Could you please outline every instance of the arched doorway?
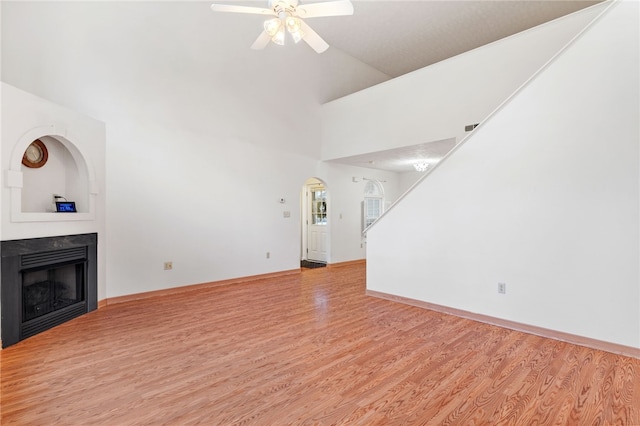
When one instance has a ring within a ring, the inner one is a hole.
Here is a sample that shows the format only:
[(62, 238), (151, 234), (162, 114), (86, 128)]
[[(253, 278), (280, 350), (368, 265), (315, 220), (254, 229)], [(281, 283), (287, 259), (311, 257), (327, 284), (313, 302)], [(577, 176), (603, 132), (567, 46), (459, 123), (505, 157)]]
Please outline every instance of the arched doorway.
[(330, 259), (330, 219), (329, 211), (330, 207), (328, 189), (326, 183), (317, 178), (310, 178), (303, 184), (301, 199), (301, 230), (302, 228), (301, 260), (306, 261), (326, 264)]

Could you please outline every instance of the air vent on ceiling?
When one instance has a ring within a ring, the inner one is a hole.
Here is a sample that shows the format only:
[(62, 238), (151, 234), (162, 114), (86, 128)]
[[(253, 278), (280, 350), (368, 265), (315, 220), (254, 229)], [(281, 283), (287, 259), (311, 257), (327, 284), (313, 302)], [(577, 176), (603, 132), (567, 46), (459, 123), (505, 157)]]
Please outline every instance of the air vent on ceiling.
[(466, 125), (465, 128), (465, 132), (468, 132), (473, 130), (480, 124), (478, 123), (474, 124)]

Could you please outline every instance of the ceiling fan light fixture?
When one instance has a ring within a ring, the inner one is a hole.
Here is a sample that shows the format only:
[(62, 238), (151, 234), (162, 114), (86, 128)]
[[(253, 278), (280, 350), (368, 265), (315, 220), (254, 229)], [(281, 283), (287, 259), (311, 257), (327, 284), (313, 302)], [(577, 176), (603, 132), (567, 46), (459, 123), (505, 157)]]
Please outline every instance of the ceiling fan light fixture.
[(276, 36), (276, 35), (281, 27), (281, 22), (279, 18), (275, 18), (267, 20), (264, 23), (264, 31), (272, 37)]
[(301, 41), (304, 35), (301, 30), (301, 21), (299, 18), (291, 16), (286, 17), (285, 25), (287, 30), (291, 35), (295, 43)]
[(250, 47), (255, 50), (263, 50), (271, 41), (279, 45), (284, 45), (286, 32), (290, 34), (295, 43), (303, 40), (318, 53), (326, 51), (330, 46), (310, 27), (300, 18), (308, 18), (353, 15), (353, 6), (350, 0), (332, 0), (306, 4), (300, 8), (297, 0), (268, 0), (268, 8), (225, 4), (211, 4), (211, 10), (215, 12), (229, 12), (267, 16), (275, 16), (263, 22), (264, 30)]
[(285, 30), (283, 26), (280, 26), (275, 34), (272, 38), (272, 40), (275, 44), (280, 45), (284, 45), (285, 43)]
[(294, 41), (294, 43), (297, 43), (303, 39), (305, 35), (302, 31), (296, 31), (298, 32), (294, 32), (290, 33)]
[(286, 19), (286, 25), (287, 29), (290, 33), (299, 32), (301, 27), (300, 23), (300, 19), (292, 16), (288, 16)]
[(296, 44), (301, 41), (304, 36), (304, 34), (300, 32), (294, 32), (290, 33), (293, 39), (294, 43), (296, 43)]

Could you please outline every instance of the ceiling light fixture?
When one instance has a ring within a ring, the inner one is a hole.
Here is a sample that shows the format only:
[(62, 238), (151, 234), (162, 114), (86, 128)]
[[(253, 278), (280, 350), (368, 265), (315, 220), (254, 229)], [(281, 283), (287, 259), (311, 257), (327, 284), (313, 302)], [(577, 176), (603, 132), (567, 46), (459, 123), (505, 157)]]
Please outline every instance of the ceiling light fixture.
[(281, 22), (279, 18), (271, 18), (273, 19), (266, 20), (264, 23), (264, 29), (271, 37), (275, 36), (279, 29), (281, 25)]
[(264, 29), (266, 33), (270, 36), (272, 41), (276, 44), (280, 45), (284, 45), (285, 39), (285, 31), (282, 22), (281, 18), (272, 18), (264, 22)]
[(280, 26), (278, 30), (274, 36), (273, 35), (272, 40), (275, 44), (280, 45), (284, 45), (285, 43), (285, 30), (283, 26)]
[(353, 14), (353, 6), (350, 0), (332, 0), (300, 5), (298, 0), (268, 0), (268, 8), (234, 5), (212, 4), (211, 9), (215, 12), (228, 12), (265, 15), (270, 15), (275, 17), (264, 22), (264, 31), (260, 34), (251, 47), (253, 49), (260, 50), (265, 48), (271, 40), (274, 44), (285, 45), (285, 32), (289, 33), (296, 44), (302, 39), (318, 53), (322, 53), (328, 49), (329, 45), (302, 19), (329, 16), (344, 16)]
[(304, 33), (301, 30), (301, 23), (300, 19), (295, 17), (290, 16), (286, 18), (286, 26), (287, 30), (292, 37), (295, 43), (298, 43), (304, 37)]
[(413, 164), (416, 171), (421, 172), (425, 172), (429, 165), (427, 162), (423, 161), (419, 161)]

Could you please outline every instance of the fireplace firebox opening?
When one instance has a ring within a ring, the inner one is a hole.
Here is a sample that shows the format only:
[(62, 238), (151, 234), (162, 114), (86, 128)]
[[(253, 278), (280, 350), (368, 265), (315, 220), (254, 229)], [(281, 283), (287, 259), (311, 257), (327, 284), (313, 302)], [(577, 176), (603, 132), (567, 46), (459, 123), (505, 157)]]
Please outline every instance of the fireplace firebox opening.
[(84, 263), (75, 263), (67, 265), (56, 265), (42, 269), (23, 271), (22, 303), (23, 311), (22, 316), (24, 322), (84, 301)]
[(11, 345), (97, 308), (97, 233), (67, 236), (5, 241), (1, 241), (2, 271), (0, 284), (2, 295), (2, 343), (4, 347)]

